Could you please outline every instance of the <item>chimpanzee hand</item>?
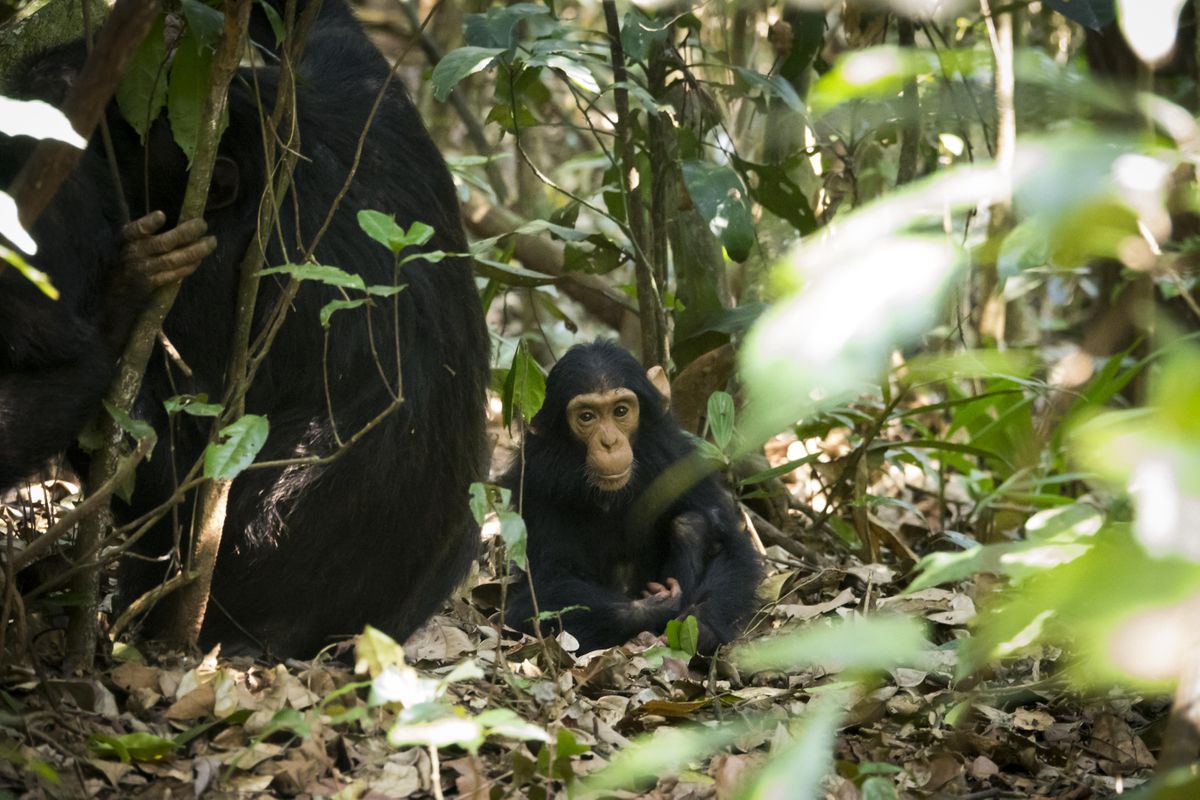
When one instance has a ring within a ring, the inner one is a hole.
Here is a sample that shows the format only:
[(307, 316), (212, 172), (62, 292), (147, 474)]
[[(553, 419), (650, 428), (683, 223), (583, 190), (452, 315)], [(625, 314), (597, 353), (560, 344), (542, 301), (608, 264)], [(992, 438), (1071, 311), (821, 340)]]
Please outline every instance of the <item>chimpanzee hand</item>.
[(195, 271), (203, 259), (215, 250), (217, 242), (214, 236), (205, 236), (208, 224), (202, 219), (191, 219), (164, 233), (158, 233), (167, 219), (163, 212), (156, 211), (124, 226), (121, 231), (122, 249), (119, 280), (125, 288), (141, 295), (186, 277)]
[(667, 577), (664, 583), (652, 582), (648, 583), (641, 599), (633, 601), (632, 605), (646, 618), (648, 628), (655, 627), (669, 619), (679, 612), (682, 607), (682, 588), (679, 582), (673, 577)]
[(673, 577), (669, 577), (665, 579), (665, 584), (657, 582), (648, 582), (642, 594), (643, 599), (652, 599), (656, 601), (664, 601), (682, 596), (682, 589), (680, 583)]

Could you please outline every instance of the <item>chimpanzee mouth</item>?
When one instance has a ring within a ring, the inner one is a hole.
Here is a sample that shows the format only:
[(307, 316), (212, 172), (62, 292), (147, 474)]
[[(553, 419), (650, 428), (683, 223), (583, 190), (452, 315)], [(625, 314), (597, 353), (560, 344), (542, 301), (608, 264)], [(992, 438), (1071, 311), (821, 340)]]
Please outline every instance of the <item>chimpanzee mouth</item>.
[(632, 465), (621, 472), (610, 475), (602, 475), (598, 474), (593, 477), (596, 485), (600, 490), (610, 492), (620, 491), (627, 484), (632, 473)]

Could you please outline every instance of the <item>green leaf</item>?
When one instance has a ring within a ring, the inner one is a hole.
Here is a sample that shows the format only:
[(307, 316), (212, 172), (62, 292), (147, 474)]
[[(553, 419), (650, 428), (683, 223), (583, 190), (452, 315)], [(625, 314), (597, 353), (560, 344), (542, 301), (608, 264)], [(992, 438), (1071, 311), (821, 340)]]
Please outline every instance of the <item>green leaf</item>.
[(167, 101), (168, 78), (166, 68), (166, 47), (164, 37), (164, 18), (160, 15), (156, 20), (149, 33), (136, 50), (116, 91), (118, 106), (124, 118), (136, 130), (143, 141), (152, 122), (159, 117)]
[(590, 93), (597, 94), (601, 91), (600, 85), (589, 66), (577, 59), (561, 54), (553, 54), (541, 59), (530, 59), (530, 65), (543, 65), (549, 68), (561, 72), (569, 82)]
[(528, 534), (523, 518), (514, 511), (502, 510), (497, 513), (500, 524), (500, 534), (506, 546), (506, 551), (508, 559), (522, 570), (527, 569), (527, 544)]
[(487, 484), (480, 482), (473, 482), (469, 488), (469, 507), (476, 524), (482, 526), (484, 523), (486, 515), (491, 507), (491, 502), (489, 497)]
[(707, 222), (712, 233), (718, 237), (732, 260), (740, 262), (748, 258), (755, 241), (755, 233), (748, 199), (749, 195), (741, 179), (732, 168), (697, 160), (682, 161), (681, 167), (685, 185), (697, 209)]
[(779, 164), (758, 164), (734, 157), (732, 161), (739, 171), (754, 178), (750, 184), (750, 194), (752, 198), (773, 214), (790, 223), (795, 229), (804, 234), (812, 233), (817, 227), (817, 219), (803, 190), (792, 178), (790, 172), (796, 162), (792, 160)]
[(287, 264), (276, 267), (268, 268), (261, 271), (259, 275), (286, 274), (299, 280), (313, 280), (329, 285), (366, 291), (366, 284), (361, 276), (347, 272), (337, 267), (311, 264)]
[(167, 110), (174, 139), (186, 155), (190, 166), (197, 146), (207, 92), (213, 52), (199, 43), (195, 33), (189, 28), (177, 49), (171, 69), (167, 99)]
[(367, 674), (373, 678), (377, 677), (389, 668), (402, 668), (405, 664), (403, 650), (397, 642), (385, 633), (367, 624), (357, 641), (355, 651), (356, 655), (355, 672), (359, 674)]
[(510, 426), (514, 417), (519, 414), (527, 421), (532, 420), (544, 402), (546, 389), (545, 376), (541, 367), (529, 352), (525, 342), (521, 341), (514, 352), (513, 359), (507, 376), (502, 395), (504, 426)]
[(502, 708), (495, 708), (484, 711), (476, 717), (476, 721), (486, 729), (487, 735), (498, 735), (525, 741), (534, 741), (549, 742), (550, 738), (548, 733), (541, 727), (523, 719), (510, 709)]
[(465, 15), (463, 24), (464, 39), (468, 45), (491, 49), (510, 50), (516, 47), (518, 40), (518, 27), (523, 21), (549, 15), (549, 10), (546, 6), (530, 3), (517, 3), (509, 6), (492, 7), (486, 13)]
[(651, 55), (659, 51), (667, 42), (669, 22), (662, 22), (651, 20), (637, 8), (633, 8), (625, 15), (621, 28), (621, 37), (622, 47), (627, 59), (637, 62), (647, 63)]
[(265, 444), (269, 431), (268, 420), (263, 416), (248, 414), (220, 430), (218, 442), (209, 444), (205, 451), (204, 464), (204, 475), (208, 478), (218, 480), (232, 480), (252, 463)]
[(475, 257), (474, 261), (475, 273), (482, 277), (498, 281), (508, 286), (533, 287), (551, 284), (559, 281), (558, 277), (530, 270), (515, 264), (509, 264), (486, 258)]
[(851, 622), (844, 622), (824, 627), (811, 627), (796, 633), (776, 636), (737, 648), (733, 657), (738, 665), (752, 671), (768, 669), (796, 670), (815, 665), (829, 672), (848, 670), (857, 672), (882, 670), (914, 663), (926, 649), (922, 625), (915, 620), (903, 617), (877, 616)]
[(132, 417), (129, 413), (105, 400), (102, 405), (112, 418), (124, 432), (128, 434), (136, 440), (148, 439), (151, 443), (157, 440), (157, 435), (154, 429), (149, 423)]
[(328, 329), (333, 314), (338, 311), (351, 309), (359, 307), (368, 302), (366, 298), (346, 300), (337, 300), (331, 301), (322, 307), (319, 313), (319, 319), (322, 327)]
[(256, 0), (256, 1), (265, 14), (272, 30), (275, 40), (276, 45), (282, 44), (286, 33), (284, 23), (278, 12), (270, 3), (265, 0)]
[(760, 773), (745, 796), (749, 800), (767, 800), (780, 797), (813, 798), (821, 796), (820, 785), (833, 766), (831, 754), (835, 744), (837, 731), (845, 713), (843, 709), (849, 698), (849, 689), (836, 688), (809, 702), (803, 716), (799, 734), (791, 746), (777, 752)]
[(776, 97), (793, 110), (802, 113), (806, 110), (806, 106), (790, 83), (779, 74), (765, 75), (749, 68), (736, 67), (735, 72), (751, 89), (760, 91), (765, 96)]
[[(906, 80), (936, 72), (942, 65), (951, 75), (958, 66), (966, 67), (979, 60), (979, 56), (965, 51), (947, 51), (936, 53), (888, 45), (882, 45), (850, 53), (844, 56), (814, 84), (809, 99), (813, 114), (820, 115), (847, 101), (864, 98), (881, 98), (893, 96), (900, 92)], [(939, 56), (944, 62), (939, 66)]]
[[(581, 782), (588, 791), (602, 793), (621, 788), (632, 788), (679, 771), (692, 762), (718, 750), (736, 739), (742, 726), (731, 723), (718, 728), (695, 728), (689, 729), (661, 727), (652, 734), (639, 737), (633, 743), (618, 750), (608, 765), (584, 777)], [(780, 797), (795, 796), (784, 793)]]
[(734, 428), (735, 408), (732, 396), (725, 392), (720, 391), (711, 393), (707, 402), (707, 412), (709, 429), (718, 448), (725, 452), (733, 438)]
[(440, 101), (445, 101), (455, 86), (466, 77), (491, 66), (499, 54), (506, 51), (502, 48), (469, 46), (457, 49), (445, 55), (433, 70), (431, 77), (435, 97)]
[(207, 402), (207, 395), (185, 395), (173, 396), (165, 400), (163, 404), (166, 411), (171, 415), (182, 411), (192, 416), (201, 417), (217, 417), (223, 410), (223, 405)]
[(395, 748), (415, 745), (437, 747), (459, 746), (471, 752), (475, 752), (483, 741), (484, 733), (482, 726), (473, 719), (457, 717), (448, 713), (444, 716), (428, 721), (412, 723), (399, 721), (388, 731), (387, 740)]
[(197, 43), (204, 48), (214, 51), (221, 40), (224, 23), (224, 16), (222, 12), (205, 4), (199, 0), (182, 0), (182, 9), (188, 24), (188, 30), (194, 32)]
[(303, 737), (308, 736), (311, 731), (311, 725), (297, 709), (291, 708), (283, 708), (276, 712), (268, 722), (259, 735), (262, 740), (277, 732), (284, 731)]
[(945, 236), (912, 232), (908, 229), (926, 220), (935, 206), (944, 210), (972, 205), (998, 188), (1002, 175), (990, 168), (961, 168), (934, 176), (840, 217), (837, 237), (810, 237), (799, 244), (772, 275), (773, 289), (784, 297), (762, 314), (746, 337), (739, 354), (740, 370), (748, 394), (738, 424), (744, 446), (755, 447), (768, 437), (849, 393), (856, 393), (887, 370), (889, 353), (927, 331), (939, 317), (939, 297), (961, 263), (960, 252)]
[(673, 650), (685, 653), (690, 657), (696, 654), (698, 647), (699, 630), (697, 617), (690, 615), (683, 620), (673, 619), (668, 621), (665, 632), (668, 646)]
[[(407, 247), (416, 247), (423, 246), (431, 240), (435, 232), (431, 226), (415, 220), (406, 231), (395, 220), (393, 216), (374, 210), (360, 210), (357, 215), (357, 220), (361, 229), (373, 239), (398, 254)], [(441, 259), (445, 254), (439, 255), (435, 253), (414, 254), (406, 259), (421, 258), (435, 261)]]
[(100, 758), (117, 759), (124, 763), (137, 762), (147, 763), (160, 761), (177, 750), (173, 741), (145, 732), (136, 732), (117, 736), (110, 736), (95, 734), (89, 739), (89, 746)]

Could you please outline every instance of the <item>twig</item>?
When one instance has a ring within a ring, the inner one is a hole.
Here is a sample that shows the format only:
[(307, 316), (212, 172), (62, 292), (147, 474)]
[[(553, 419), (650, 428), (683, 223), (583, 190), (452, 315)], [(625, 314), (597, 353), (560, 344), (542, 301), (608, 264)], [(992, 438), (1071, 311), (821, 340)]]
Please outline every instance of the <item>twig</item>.
[[(457, 86), (449, 94), (449, 101), (465, 127), (466, 133), (476, 151), (489, 159), (484, 166), (488, 181), (499, 203), (506, 203), (508, 194), (507, 186), (498, 164), (492, 158), (495, 152), (487, 139), (484, 128), (474, 113), (470, 110)], [(398, 4), (412, 29), (410, 35), (415, 36), (431, 67), (436, 67), (443, 57), (442, 51), (425, 31), (418, 14), (411, 0), (399, 0)]]
[[(249, 16), (251, 0), (229, 0), (226, 4), (224, 36), (214, 60), (195, 154), (179, 218), (181, 222), (201, 217), (205, 207), (218, 145), (221, 117), (226, 104), (228, 86), (238, 67)], [(139, 392), (143, 376), (156, 341), (156, 335), (179, 292), (179, 282), (159, 289), (134, 326), (107, 399), (110, 404), (122, 410), (130, 410)], [(97, 615), (99, 572), (93, 569), (82, 572), (73, 582), (73, 589), (84, 601), (72, 611), (68, 632), (68, 662), (75, 666), (89, 667), (93, 661), (98, 630)], [(88, 479), (88, 486), (103, 486), (117, 473), (123, 432), (111, 415), (101, 415), (101, 448), (93, 460)], [(80, 527), (75, 553), (97, 551), (111, 514), (101, 511), (84, 520)], [(103, 31), (95, 50), (100, 51), (105, 36)]]
[(647, 260), (648, 240), (646, 235), (644, 210), (640, 190), (635, 180), (636, 170), (636, 156), (632, 138), (632, 122), (626, 85), (628, 80), (618, 18), (614, 0), (604, 0), (603, 5), (608, 33), (614, 77), (614, 99), (617, 115), (616, 132), (621, 164), (620, 170), (625, 197), (626, 213), (634, 251), (638, 294), (639, 317), (641, 322), (642, 362), (645, 367), (656, 365), (666, 367), (669, 354), (664, 321), (665, 316), (651, 265)]
[[(74, 81), (61, 109), (76, 132), (86, 139), (91, 137), (132, 56), (151, 28), (158, 11), (158, 0), (118, 0), (101, 31), (82, 69)], [(18, 205), (20, 224), (29, 229), (54, 197), (58, 189), (82, 158), (83, 150), (51, 139), (43, 139), (15, 178), (8, 192)]]
[[(901, 109), (903, 117), (900, 130), (900, 150), (898, 164), (897, 185), (902, 185), (910, 182), (916, 177), (921, 133), (921, 114), (917, 81), (914, 75), (906, 80), (901, 99)], [(898, 29), (899, 44), (903, 47), (910, 48), (915, 47), (915, 27), (911, 20), (902, 18), (899, 22)]]

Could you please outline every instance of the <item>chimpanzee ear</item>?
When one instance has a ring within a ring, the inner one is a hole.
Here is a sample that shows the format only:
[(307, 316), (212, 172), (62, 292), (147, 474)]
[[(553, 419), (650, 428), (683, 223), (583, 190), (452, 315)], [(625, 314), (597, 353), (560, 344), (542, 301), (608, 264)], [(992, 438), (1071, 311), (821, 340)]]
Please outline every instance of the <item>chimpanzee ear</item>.
[(209, 212), (223, 209), (235, 203), (238, 198), (240, 183), (240, 171), (236, 162), (229, 157), (218, 155), (214, 163), (212, 176), (206, 208)]
[(654, 365), (647, 371), (647, 377), (657, 390), (662, 397), (664, 402), (664, 409), (670, 409), (671, 389), (670, 384), (664, 369), (659, 365)]

